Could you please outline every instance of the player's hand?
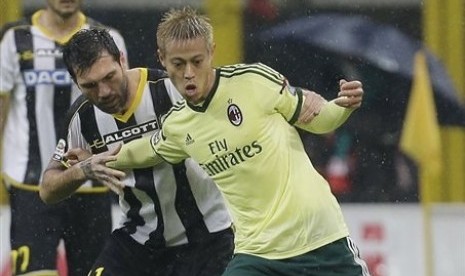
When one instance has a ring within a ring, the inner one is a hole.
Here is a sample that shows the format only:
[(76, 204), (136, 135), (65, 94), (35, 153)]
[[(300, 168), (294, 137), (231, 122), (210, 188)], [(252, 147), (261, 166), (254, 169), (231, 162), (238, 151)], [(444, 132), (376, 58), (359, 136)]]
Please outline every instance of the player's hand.
[(85, 160), (92, 156), (92, 153), (85, 149), (79, 148), (72, 148), (74, 149), (70, 149), (65, 153), (64, 157), (66, 158), (67, 162), (70, 166), (77, 164), (77, 163)]
[(342, 107), (350, 108), (355, 109), (361, 107), (364, 92), (361, 81), (347, 81), (341, 78), (340, 83), (340, 92), (338, 93), (338, 97), (335, 101), (336, 104)]
[(302, 91), (305, 99), (298, 119), (298, 123), (305, 124), (310, 122), (317, 116), (318, 116), (322, 107), (326, 101), (322, 96), (312, 91), (303, 89)]
[(110, 188), (111, 190), (121, 196), (124, 186), (125, 186), (123, 181), (121, 181), (126, 175), (124, 172), (114, 169), (107, 167), (105, 163), (116, 160), (116, 155), (119, 151), (121, 149), (121, 145), (120, 145), (114, 149), (97, 155), (93, 155), (82, 161), (78, 163), (86, 178), (95, 180)]

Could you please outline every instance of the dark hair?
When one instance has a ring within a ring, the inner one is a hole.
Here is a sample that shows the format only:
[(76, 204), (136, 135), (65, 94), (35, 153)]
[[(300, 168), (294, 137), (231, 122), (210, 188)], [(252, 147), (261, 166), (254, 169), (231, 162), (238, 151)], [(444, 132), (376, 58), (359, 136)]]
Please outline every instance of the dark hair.
[(63, 46), (63, 60), (67, 68), (67, 69), (74, 81), (76, 81), (76, 74), (80, 74), (90, 69), (90, 68), (102, 54), (105, 50), (113, 57), (115, 61), (120, 62), (120, 51), (117, 46), (112, 37), (106, 29), (100, 28), (93, 29), (83, 29), (74, 34), (68, 42)]

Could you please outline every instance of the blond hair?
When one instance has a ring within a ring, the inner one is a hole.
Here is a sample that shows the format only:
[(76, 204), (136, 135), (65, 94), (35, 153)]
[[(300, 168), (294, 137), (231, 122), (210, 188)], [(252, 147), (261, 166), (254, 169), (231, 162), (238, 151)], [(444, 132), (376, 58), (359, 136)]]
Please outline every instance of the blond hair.
[(213, 29), (209, 19), (205, 16), (201, 15), (195, 10), (189, 7), (185, 7), (181, 9), (172, 9), (166, 13), (164, 15), (161, 22), (158, 26), (157, 31), (157, 44), (158, 48), (162, 53), (165, 52), (166, 44), (171, 41), (178, 41), (194, 39), (200, 37), (204, 38), (208, 48), (210, 49), (213, 44)]

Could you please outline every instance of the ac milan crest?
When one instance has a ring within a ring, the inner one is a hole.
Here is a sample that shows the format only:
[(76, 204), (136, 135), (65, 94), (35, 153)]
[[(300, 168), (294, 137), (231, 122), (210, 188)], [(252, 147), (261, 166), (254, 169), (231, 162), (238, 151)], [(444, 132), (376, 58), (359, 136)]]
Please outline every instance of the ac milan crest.
[(238, 106), (234, 104), (230, 104), (227, 111), (229, 120), (234, 126), (238, 126), (242, 123), (243, 119), (242, 113)]

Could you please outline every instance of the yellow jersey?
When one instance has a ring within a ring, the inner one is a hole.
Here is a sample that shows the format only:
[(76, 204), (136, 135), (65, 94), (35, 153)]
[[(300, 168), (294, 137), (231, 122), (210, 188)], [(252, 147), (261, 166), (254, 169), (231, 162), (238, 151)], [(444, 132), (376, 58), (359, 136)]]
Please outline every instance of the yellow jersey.
[(216, 69), (216, 81), (206, 100), (199, 106), (193, 106), (183, 100), (174, 106), (165, 118), (162, 131), (153, 136), (152, 145), (155, 152), (169, 163), (177, 163), (186, 158), (191, 157), (214, 179), (223, 194), (232, 215), (236, 227), (235, 240), (235, 253), (251, 254), (270, 259), (282, 259), (296, 256), (323, 246), (348, 235), (348, 230), (344, 221), (338, 202), (331, 192), (328, 183), (314, 168), (305, 151), (297, 131), (293, 125), (297, 120), (302, 102), (302, 94), (300, 89), (291, 87), (282, 75), (263, 64), (241, 64), (221, 67)]

